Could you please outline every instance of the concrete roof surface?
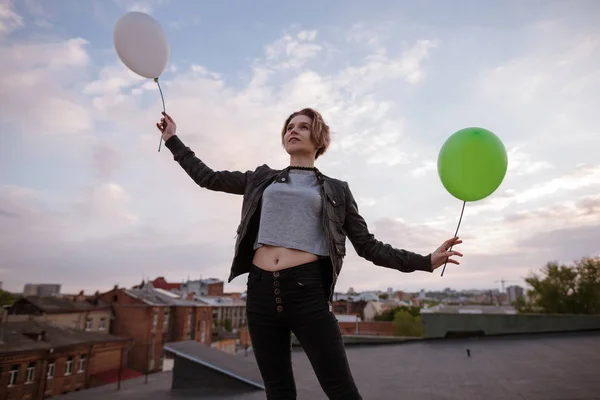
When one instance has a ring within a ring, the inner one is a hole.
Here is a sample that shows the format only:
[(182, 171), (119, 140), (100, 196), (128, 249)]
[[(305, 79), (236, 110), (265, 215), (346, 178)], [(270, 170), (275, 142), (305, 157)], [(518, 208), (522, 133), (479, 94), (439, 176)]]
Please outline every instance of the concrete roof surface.
[[(365, 400), (395, 399), (428, 400), (497, 400), (505, 399), (516, 400), (583, 400), (600, 399), (600, 380), (598, 376), (600, 363), (600, 332), (533, 335), (490, 338), (416, 341), (398, 345), (354, 346), (347, 348), (348, 357), (358, 386)], [(115, 384), (61, 396), (60, 400), (140, 400), (149, 398), (156, 400), (200, 398), (207, 399), (253, 400), (265, 399), (265, 392), (258, 390), (247, 394), (227, 396), (226, 387), (222, 394), (210, 393), (176, 393), (170, 391), (171, 372), (163, 372), (149, 376), (149, 382), (144, 385), (144, 378), (138, 378), (122, 383), (122, 389), (117, 392)], [(293, 362), (299, 399), (315, 400), (326, 399), (305, 354), (300, 350), (293, 353)], [(466, 353), (467, 347), (471, 352), (471, 358)]]

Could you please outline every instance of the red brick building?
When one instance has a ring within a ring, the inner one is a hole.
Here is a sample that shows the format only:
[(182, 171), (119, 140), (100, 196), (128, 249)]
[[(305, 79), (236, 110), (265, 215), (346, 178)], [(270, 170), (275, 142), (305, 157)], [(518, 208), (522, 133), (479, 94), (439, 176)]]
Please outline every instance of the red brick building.
[(361, 321), (357, 322), (338, 322), (342, 335), (360, 335), (383, 336), (396, 336), (396, 329), (393, 322), (383, 321), (372, 321), (368, 322)]
[(175, 290), (180, 292), (182, 283), (170, 283), (166, 281), (164, 277), (157, 277), (157, 278), (150, 282), (151, 283), (153, 287), (169, 291)]
[(132, 338), (133, 342), (127, 361), (127, 365), (134, 370), (145, 373), (157, 372), (162, 370), (164, 358), (163, 348), (165, 343), (187, 340), (194, 340), (210, 346), (212, 331), (212, 308), (193, 301), (183, 300), (165, 290), (157, 289), (150, 284), (146, 284), (142, 288), (126, 289), (116, 287), (110, 291), (99, 295), (100, 299), (111, 304), (113, 310), (114, 318), (111, 328), (111, 333)]
[(110, 375), (125, 376), (128, 372), (121, 368), (123, 357), (132, 340), (126, 338), (95, 332), (86, 332), (79, 329), (65, 327), (48, 322), (26, 321), (3, 323), (0, 327), (0, 335), (2, 339), (0, 343), (0, 399), (40, 399), (110, 383), (105, 378)]
[(332, 302), (332, 310), (335, 314), (356, 315), (360, 316), (360, 318), (364, 320), (364, 310), (366, 306), (367, 302), (363, 300), (359, 300), (355, 301), (351, 299), (340, 299)]

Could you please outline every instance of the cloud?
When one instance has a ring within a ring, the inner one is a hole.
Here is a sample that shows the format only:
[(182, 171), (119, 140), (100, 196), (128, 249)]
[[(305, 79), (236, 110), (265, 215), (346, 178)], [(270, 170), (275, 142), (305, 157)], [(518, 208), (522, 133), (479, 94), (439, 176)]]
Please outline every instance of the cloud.
[[(466, 256), (459, 259), (460, 266), (449, 265), (444, 277), (440, 277), (441, 269), (429, 275), (419, 272), (407, 274), (374, 266), (357, 256), (352, 246), (348, 241), (348, 255), (340, 281), (341, 286), (351, 285), (356, 290), (363, 290), (382, 285), (375, 282), (389, 282), (388, 285), (416, 290), (420, 287), (455, 288), (487, 287), (494, 286), (494, 280), (500, 279), (502, 275), (517, 278), (524, 278), (528, 272), (540, 269), (547, 261), (557, 260), (568, 263), (585, 256), (600, 255), (600, 243), (597, 239), (600, 235), (600, 195), (581, 196), (575, 201), (552, 203), (546, 206), (504, 216), (500, 212), (497, 217), (489, 216), (479, 222), (466, 215), (459, 235), (465, 242), (457, 248)], [(377, 238), (394, 246), (423, 254), (431, 252), (450, 236), (447, 230), (439, 228), (432, 224), (414, 224), (392, 219), (380, 219), (368, 224)]]
[(23, 17), (16, 12), (13, 7), (13, 0), (2, 0), (0, 3), (0, 34), (7, 34), (24, 26)]
[[(115, 58), (92, 78), (88, 42), (82, 39), (67, 39), (43, 43), (33, 42), (16, 43), (0, 50), (12, 56), (7, 68), (12, 77), (12, 93), (22, 90), (22, 101), (13, 112), (25, 112), (24, 101), (29, 99), (28, 110), (36, 119), (19, 119), (18, 131), (33, 133), (43, 128), (45, 133), (87, 133), (80, 145), (92, 174), (89, 181), (57, 204), (51, 204), (49, 193), (34, 191), (35, 196), (20, 203), (28, 205), (28, 212), (19, 212), (13, 200), (17, 189), (4, 189), (5, 197), (0, 206), (2, 219), (11, 219), (14, 239), (30, 231), (20, 227), (26, 221), (36, 221), (38, 236), (35, 246), (44, 256), (29, 257), (14, 251), (15, 241), (4, 242), (12, 263), (43, 280), (44, 272), (54, 269), (66, 272), (65, 290), (75, 289), (74, 283), (83, 276), (78, 270), (82, 266), (93, 282), (104, 282), (104, 276), (122, 275), (125, 280), (151, 273), (163, 274), (169, 265), (177, 265), (177, 273), (214, 273), (225, 278), (230, 261), (242, 197), (209, 192), (198, 188), (173, 160), (171, 154), (156, 154), (158, 134), (154, 126), (160, 115), (158, 92), (154, 83), (136, 77)], [(365, 74), (387, 74), (390, 79), (400, 79), (411, 85), (426, 46), (420, 41), (397, 58), (364, 58), (338, 72), (319, 70), (314, 57), (329, 48), (318, 40), (317, 31), (299, 30), (285, 35), (265, 47), (265, 53), (255, 61), (245, 86), (238, 87), (228, 82), (227, 77), (202, 65), (183, 66), (163, 81), (168, 110), (176, 119), (180, 136), (211, 168), (247, 170), (266, 162), (276, 167), (286, 164), (287, 158), (278, 139), (282, 122), (290, 112), (301, 107), (312, 106), (322, 110), (332, 125), (342, 130), (344, 139), (337, 140), (338, 152), (326, 161), (341, 169), (345, 154), (366, 156), (366, 163), (395, 164), (409, 159), (405, 151), (394, 150), (402, 139), (403, 118), (391, 114), (394, 104), (373, 95), (381, 81), (377, 79), (362, 83), (358, 92), (354, 80)], [(33, 103), (32, 85), (26, 86), (28, 76), (34, 76), (36, 83), (49, 81)], [(80, 165), (81, 160), (71, 155), (70, 166)], [(286, 80), (290, 69), (304, 67)], [(73, 115), (68, 121), (58, 120), (69, 112)], [(46, 110), (49, 103), (57, 105), (50, 114)], [(119, 183), (122, 176), (136, 177)], [(13, 56), (17, 53), (25, 55), (18, 59)]]
[(89, 43), (81, 37), (59, 41), (43, 42), (23, 42), (0, 46), (0, 58), (4, 59), (0, 67), (0, 90), (3, 94), (0, 100), (0, 107), (3, 111), (0, 115), (0, 122), (4, 125), (28, 134), (40, 134), (44, 135), (81, 133), (92, 129), (93, 122), (84, 99), (72, 84), (84, 77), (85, 68), (89, 65), (90, 59), (85, 47)]
[(544, 200), (549, 198), (549, 196), (569, 196), (600, 185), (600, 165), (579, 165), (571, 172), (559, 177), (536, 183), (527, 188), (519, 189), (521, 190), (504, 188), (498, 196), (494, 195), (487, 199), (477, 202), (470, 206), (470, 211), (476, 214), (494, 210), (499, 211), (509, 207)]
[(147, 13), (152, 13), (156, 7), (168, 3), (168, 0), (114, 0), (117, 5), (118, 6), (126, 11), (137, 11)]
[[(22, 187), (0, 187), (0, 222), (3, 228), (0, 238), (0, 252), (4, 255), (0, 269), (7, 269), (6, 274), (0, 271), (4, 281), (10, 276), (11, 287), (22, 287), (30, 276), (36, 276), (36, 280), (51, 280), (59, 270), (64, 289), (75, 291), (83, 288), (87, 291), (110, 287), (115, 283), (130, 285), (146, 276), (165, 275), (165, 266), (176, 269), (180, 277), (202, 273), (222, 276), (227, 273), (223, 266), (229, 262), (233, 244), (233, 235), (224, 235), (217, 219), (211, 229), (198, 232), (198, 228), (191, 225), (184, 228), (158, 228), (140, 223), (129, 209), (131, 205), (129, 197), (124, 189), (115, 184), (105, 184), (83, 190), (70, 202), (57, 211), (41, 193)], [(220, 238), (216, 244), (212, 237)], [(204, 219), (204, 223), (209, 223), (210, 219)]]
[[(489, 287), (503, 275), (518, 277), (556, 257), (569, 258), (597, 251), (595, 243), (584, 235), (597, 234), (599, 208), (596, 193), (598, 169), (589, 132), (597, 126), (596, 112), (587, 103), (597, 95), (588, 84), (596, 82), (591, 62), (597, 49), (592, 38), (574, 52), (562, 40), (555, 46), (533, 46), (536, 51), (502, 61), (482, 73), (468, 65), (460, 67), (469, 81), (458, 89), (440, 80), (461, 81), (455, 76), (441, 75), (453, 62), (442, 58), (448, 45), (430, 33), (398, 40), (398, 29), (392, 24), (363, 23), (350, 28), (288, 29), (237, 70), (178, 60), (161, 81), (168, 111), (177, 120), (179, 136), (213, 169), (244, 170), (266, 163), (277, 169), (289, 161), (279, 141), (281, 125), (290, 112), (310, 105), (321, 111), (334, 131), (332, 147), (318, 165), (327, 174), (349, 181), (365, 218), (378, 238), (396, 246), (423, 253), (431, 252), (454, 232), (459, 209), (435, 178), (435, 143), (442, 141), (435, 123), (453, 127), (482, 114), (487, 121), (502, 121), (498, 129), (509, 148), (509, 173), (500, 190), (487, 200), (467, 207), (460, 234), (465, 240), (461, 266), (449, 268), (442, 279), (438, 274), (404, 274), (372, 266), (350, 250), (338, 288), (375, 289), (387, 285), (412, 291), (425, 287)], [(145, 276), (165, 275), (174, 282), (190, 276), (228, 277), (242, 197), (202, 190), (177, 166), (168, 150), (157, 153), (159, 134), (155, 127), (162, 109), (157, 86), (127, 70), (116, 57), (98, 62), (98, 42), (92, 37), (58, 37), (56, 32), (51, 37), (15, 35), (0, 44), (2, 91), (13, 100), (0, 104), (10, 117), (0, 118), (33, 152), (49, 142), (38, 134), (53, 135), (69, 145), (54, 160), (62, 167), (45, 168), (31, 161), (30, 167), (60, 173), (52, 186), (29, 179), (20, 185), (3, 181), (0, 196), (0, 244), (2, 280), (18, 289), (31, 275), (42, 281), (60, 275), (66, 291), (93, 290), (137, 283)], [(122, 10), (139, 9), (154, 12), (161, 2), (117, 1)], [(0, 24), (18, 29), (14, 18), (0, 14)], [(564, 152), (584, 143), (575, 160)], [(236, 280), (228, 290), (244, 290), (243, 278)], [(559, 140), (548, 140), (549, 133), (570, 132)], [(568, 68), (552, 62), (562, 57)], [(552, 98), (552, 86), (562, 94)]]
[(317, 31), (308, 31), (304, 30), (299, 32), (295, 35), (287, 34), (265, 48), (266, 60), (274, 69), (287, 68), (298, 68), (304, 65), (309, 60), (315, 57), (323, 50), (323, 46), (314, 42), (317, 36)]

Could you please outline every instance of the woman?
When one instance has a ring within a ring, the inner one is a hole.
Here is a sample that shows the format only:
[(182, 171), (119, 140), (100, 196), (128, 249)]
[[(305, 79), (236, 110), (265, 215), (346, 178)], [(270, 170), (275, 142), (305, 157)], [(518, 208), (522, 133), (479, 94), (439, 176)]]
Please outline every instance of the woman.
[(331, 300), (345, 253), (345, 242), (348, 237), (359, 255), (377, 265), (405, 272), (420, 270), (430, 272), (447, 262), (458, 264), (451, 256), (462, 256), (460, 252), (447, 250), (452, 246), (463, 242), (457, 238), (449, 239), (434, 252), (426, 256), (394, 248), (375, 239), (358, 211), (357, 205), (347, 183), (325, 176), (314, 166), (315, 160), (327, 151), (330, 141), (329, 128), (317, 111), (308, 108), (292, 114), (285, 121), (281, 134), (282, 143), (290, 158), (290, 165), (282, 170), (274, 170), (264, 164), (253, 171), (214, 171), (204, 164), (176, 135), (176, 124), (170, 116), (165, 114), (157, 126), (174, 158), (198, 185), (211, 190), (243, 195), (242, 213), (229, 280), (248, 271), (247, 294), (247, 321), (256, 360), (265, 384), (267, 399), (297, 399), (291, 361), (291, 332), (297, 337), (309, 359), (323, 390), (330, 399), (361, 399), (349, 367), (339, 326), (331, 308)]

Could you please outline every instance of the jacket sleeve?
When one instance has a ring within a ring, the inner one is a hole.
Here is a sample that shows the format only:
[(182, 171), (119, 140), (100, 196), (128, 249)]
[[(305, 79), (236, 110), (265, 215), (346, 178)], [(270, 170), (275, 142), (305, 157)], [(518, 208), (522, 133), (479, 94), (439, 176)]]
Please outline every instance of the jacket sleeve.
[(191, 178), (201, 187), (206, 188), (210, 190), (234, 194), (243, 195), (249, 178), (252, 173), (251, 171), (242, 172), (238, 171), (214, 171), (198, 158), (190, 148), (185, 146), (178, 136), (174, 135), (165, 142), (165, 146), (172, 152), (174, 158)]
[(359, 213), (357, 204), (348, 185), (345, 181), (345, 191), (346, 215), (344, 225), (344, 229), (348, 237), (359, 256), (379, 266), (398, 270), (404, 272), (423, 271), (432, 272), (431, 257), (431, 253), (425, 256), (402, 249), (397, 249), (376, 239), (369, 231), (368, 227), (364, 219)]

